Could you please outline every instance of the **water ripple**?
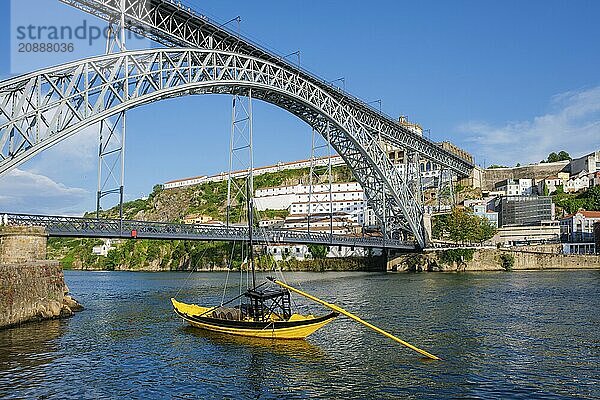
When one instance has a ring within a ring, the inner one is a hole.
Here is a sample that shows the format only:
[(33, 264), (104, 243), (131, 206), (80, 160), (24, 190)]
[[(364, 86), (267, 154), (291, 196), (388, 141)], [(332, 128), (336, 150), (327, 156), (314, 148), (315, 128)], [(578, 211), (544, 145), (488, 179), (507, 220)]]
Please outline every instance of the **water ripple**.
[(474, 274), (423, 274), (419, 275), (336, 273), (288, 273), (289, 282), (358, 313), (362, 317), (444, 358), (441, 362), (430, 362), (349, 320), (340, 318), (305, 341), (282, 342), (217, 335), (186, 326), (172, 312), (168, 299), (181, 289), (179, 297), (187, 301), (219, 302), (223, 273), (196, 273), (186, 283), (187, 273), (126, 273), (66, 272), (67, 284), (87, 309), (68, 320), (37, 323), (0, 331), (0, 398), (162, 398), (191, 399), (253, 398), (268, 399), (339, 398), (349, 399), (446, 398), (494, 399), (600, 397), (600, 335), (599, 331), (600, 271), (565, 271)]

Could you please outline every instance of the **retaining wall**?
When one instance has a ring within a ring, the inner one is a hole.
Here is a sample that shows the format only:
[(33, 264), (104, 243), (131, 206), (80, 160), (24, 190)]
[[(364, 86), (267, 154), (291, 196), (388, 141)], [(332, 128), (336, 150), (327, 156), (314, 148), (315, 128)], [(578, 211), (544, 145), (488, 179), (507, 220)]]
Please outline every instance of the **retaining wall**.
[[(537, 270), (560, 269), (600, 269), (600, 255), (566, 255), (557, 253), (556, 246), (552, 245), (547, 248), (540, 247), (528, 249), (480, 249), (474, 251), (472, 260), (448, 264), (441, 260), (441, 251), (416, 254), (406, 254), (389, 261), (387, 270), (396, 271), (438, 271), (442, 272), (461, 271), (498, 271), (509, 268), (513, 270)], [(512, 266), (506, 265), (502, 258), (512, 260)]]

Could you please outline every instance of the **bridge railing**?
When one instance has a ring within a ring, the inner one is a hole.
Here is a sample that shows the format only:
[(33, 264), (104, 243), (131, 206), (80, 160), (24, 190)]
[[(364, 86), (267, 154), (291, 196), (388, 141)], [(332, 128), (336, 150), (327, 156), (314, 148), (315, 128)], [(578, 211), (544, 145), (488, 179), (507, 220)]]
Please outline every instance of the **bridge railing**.
[[(23, 214), (14, 214), (0, 214), (0, 222), (7, 225), (36, 226), (45, 226), (50, 236), (83, 237), (98, 237), (185, 240), (246, 241), (249, 236), (249, 228), (242, 226), (228, 226), (193, 224), (185, 224), (131, 220), (103, 219), (76, 217)], [(288, 243), (333, 245), (351, 247), (390, 248), (410, 250), (416, 248), (413, 242), (403, 241), (378, 237), (348, 236), (280, 229), (257, 228), (252, 232), (257, 243), (268, 244), (279, 244)]]

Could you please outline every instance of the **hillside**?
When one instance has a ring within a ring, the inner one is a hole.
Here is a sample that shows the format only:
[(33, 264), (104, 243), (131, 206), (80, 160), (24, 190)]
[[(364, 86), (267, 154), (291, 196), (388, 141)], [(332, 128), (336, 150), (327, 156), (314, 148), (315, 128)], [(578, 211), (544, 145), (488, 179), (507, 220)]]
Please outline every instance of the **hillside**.
[[(232, 250), (230, 243), (213, 243), (186, 241), (126, 240), (116, 246), (107, 257), (92, 255), (92, 247), (102, 244), (102, 240), (86, 239), (54, 238), (48, 241), (48, 253), (50, 258), (59, 259), (64, 269), (190, 270), (195, 268), (210, 269), (225, 269)], [(123, 215), (125, 219), (167, 222), (179, 222), (187, 215), (195, 213), (211, 216), (215, 219), (224, 221), (226, 217), (227, 182), (211, 182), (193, 186), (174, 189), (163, 190), (161, 185), (155, 185), (152, 192), (147, 199), (137, 199), (123, 204)], [(256, 176), (254, 180), (254, 188), (259, 189), (283, 185), (309, 184), (309, 168), (293, 170), (287, 170)], [(346, 166), (333, 167), (333, 182), (345, 182), (354, 180), (350, 169)], [(361, 264), (349, 259), (347, 261), (327, 264), (328, 269), (357, 269)], [(260, 212), (260, 218), (284, 217), (288, 214), (286, 210), (267, 210)], [(236, 207), (242, 199), (240, 194), (231, 211), (231, 220), (235, 221), (240, 219), (241, 207)], [(118, 218), (119, 214), (118, 206), (101, 212), (101, 218)], [(270, 261), (266, 257), (261, 261), (265, 268), (270, 268)], [(327, 177), (321, 174), (319, 182), (325, 182)], [(84, 216), (95, 217), (95, 212), (89, 212)], [(237, 254), (234, 259), (241, 260), (241, 254)], [(296, 264), (290, 268), (301, 268)], [(239, 268), (239, 262), (232, 267)], [(239, 245), (234, 251), (239, 253)], [(324, 268), (322, 261), (319, 268)]]
[[(125, 219), (165, 222), (179, 222), (187, 215), (195, 213), (207, 215), (219, 220), (226, 220), (227, 181), (222, 182), (210, 182), (193, 186), (164, 190), (157, 184), (147, 199), (139, 199), (124, 203), (123, 212)], [(284, 185), (309, 184), (309, 168), (288, 170), (265, 174), (254, 177), (254, 190)], [(350, 169), (346, 166), (333, 167), (332, 176), (334, 182), (346, 182), (355, 180)], [(100, 213), (102, 218), (118, 218), (119, 211), (117, 206)], [(285, 216), (286, 212), (271, 210), (266, 212), (261, 212), (262, 218), (268, 218), (274, 216)], [(239, 220), (239, 207), (235, 207), (242, 199), (240, 194), (232, 208), (232, 220)], [(90, 212), (85, 215), (93, 218), (96, 212)], [(321, 174), (320, 181), (325, 182), (327, 177)], [(243, 183), (238, 180), (239, 184)]]
[(587, 190), (577, 193), (564, 193), (562, 186), (559, 186), (557, 192), (552, 195), (553, 201), (556, 205), (556, 215), (564, 215), (574, 213), (580, 209), (584, 209), (590, 211), (600, 211), (600, 186), (595, 186)]

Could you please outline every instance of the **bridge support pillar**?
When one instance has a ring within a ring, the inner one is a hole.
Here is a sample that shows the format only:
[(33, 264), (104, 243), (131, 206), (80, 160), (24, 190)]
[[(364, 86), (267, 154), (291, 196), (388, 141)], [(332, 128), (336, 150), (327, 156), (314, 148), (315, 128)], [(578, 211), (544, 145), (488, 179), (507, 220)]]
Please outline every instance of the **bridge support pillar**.
[(382, 259), (383, 267), (386, 269), (384, 270), (389, 270), (389, 249), (385, 248), (383, 248), (382, 251)]
[(46, 248), (48, 235), (44, 227), (14, 226), (4, 226), (0, 228), (0, 263), (18, 263), (42, 260), (46, 260)]
[(424, 237), (425, 247), (427, 247), (430, 245), (432, 236), (432, 219), (430, 214), (423, 213), (423, 223)]
[(0, 285), (2, 289), (0, 293), (0, 329), (30, 321), (68, 317), (82, 308), (78, 303), (69, 296), (62, 269), (58, 261), (46, 261), (46, 254), (47, 234), (45, 228), (32, 226), (0, 226)]

